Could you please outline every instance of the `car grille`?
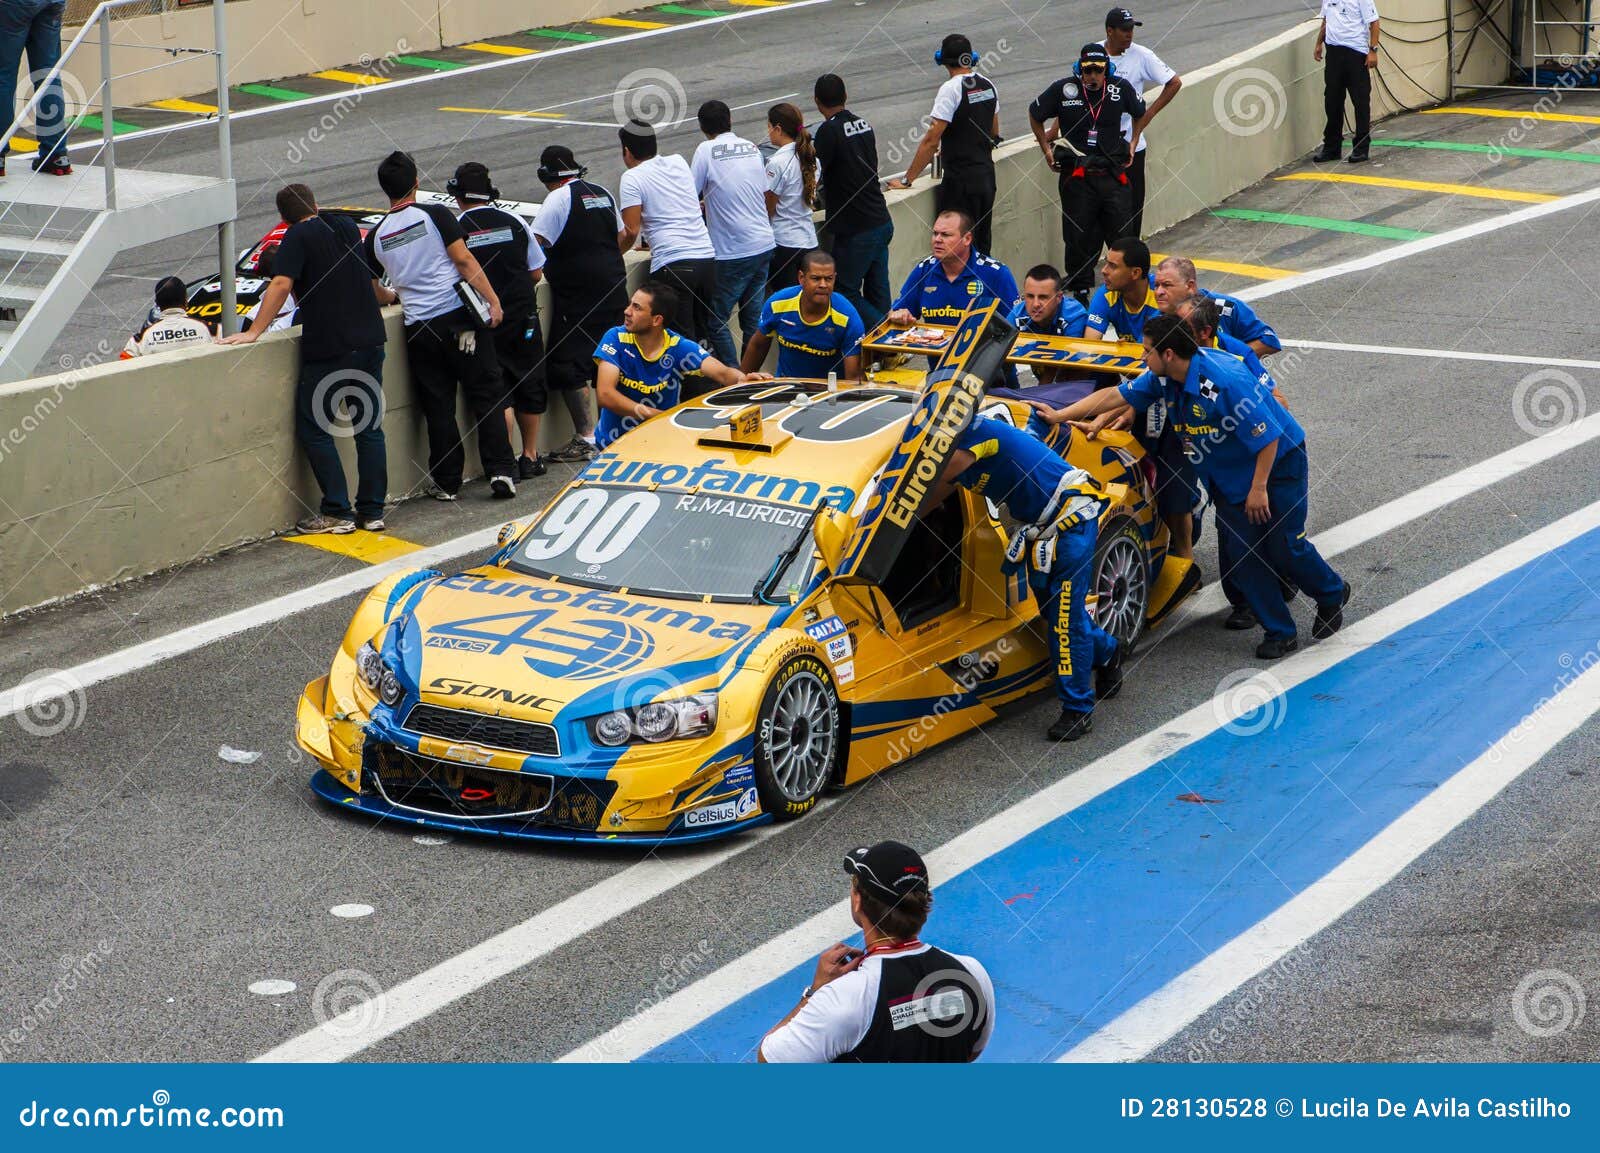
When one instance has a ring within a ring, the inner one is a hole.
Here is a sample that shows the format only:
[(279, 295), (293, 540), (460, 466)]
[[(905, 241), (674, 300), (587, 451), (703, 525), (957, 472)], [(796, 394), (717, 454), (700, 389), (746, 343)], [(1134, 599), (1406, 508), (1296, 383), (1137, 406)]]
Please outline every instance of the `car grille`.
[(597, 829), (616, 788), (616, 782), (493, 769), (430, 758), (385, 744), (367, 745), (364, 769), (364, 787), (373, 789), (389, 803), (401, 808), (463, 820), (517, 819), (524, 823), (590, 831)]
[(412, 707), (402, 726), (410, 732), (451, 741), (469, 742), (482, 746), (544, 756), (559, 755), (559, 742), (556, 730), (549, 724), (508, 719), (471, 711), (418, 703)]

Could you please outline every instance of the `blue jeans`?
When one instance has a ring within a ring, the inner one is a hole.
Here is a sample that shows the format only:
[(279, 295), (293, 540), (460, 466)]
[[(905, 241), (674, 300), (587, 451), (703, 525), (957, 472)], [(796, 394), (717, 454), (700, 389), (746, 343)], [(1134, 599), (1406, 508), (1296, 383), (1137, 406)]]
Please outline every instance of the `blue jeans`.
[[(364, 520), (381, 518), (387, 489), (386, 451), (383, 430), (382, 370), (385, 348), (379, 344), (328, 360), (302, 362), (296, 392), (296, 435), (305, 451), (322, 494), (320, 512), (325, 516), (351, 520), (352, 514), (346, 479), (333, 436), (354, 436), (359, 480), (354, 513)], [(349, 418), (342, 418), (337, 410), (342, 400)]]
[(1092, 671), (1110, 661), (1119, 642), (1095, 623), (1087, 608), (1086, 598), (1093, 575), (1093, 561), (1098, 535), (1098, 524), (1091, 520), (1058, 535), (1056, 562), (1049, 574), (1029, 573), (1048, 639), (1062, 708), (1077, 712), (1091, 712), (1096, 704)]
[[(710, 337), (712, 353), (722, 363), (735, 367), (739, 365), (742, 348), (756, 331), (765, 299), (766, 282), (773, 254), (773, 249), (749, 257), (715, 261), (715, 287), (711, 303), (712, 312)], [(728, 321), (736, 306), (741, 332), (741, 346), (735, 348)]]
[(866, 331), (871, 332), (886, 316), (892, 303), (888, 269), (888, 249), (894, 233), (892, 222), (863, 232), (832, 236), (832, 254), (835, 260), (837, 290), (849, 300), (861, 317)]
[[(59, 60), (64, 0), (0, 0), (0, 115), (7, 116), (7, 126), (14, 115), (18, 70), (25, 50), (32, 80), (35, 84), (42, 81)], [(30, 118), (36, 127), (40, 164), (52, 158), (62, 149), (66, 132), (64, 99), (58, 78), (51, 82)], [(8, 135), (0, 145), (0, 158), (9, 152), (10, 140)]]

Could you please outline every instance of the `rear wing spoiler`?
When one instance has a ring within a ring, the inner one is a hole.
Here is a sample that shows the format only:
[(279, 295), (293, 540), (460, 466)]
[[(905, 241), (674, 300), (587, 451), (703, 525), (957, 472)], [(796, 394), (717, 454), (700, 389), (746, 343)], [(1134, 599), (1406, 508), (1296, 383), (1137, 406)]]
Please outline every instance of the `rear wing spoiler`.
[[(1085, 372), (1105, 372), (1134, 377), (1145, 371), (1142, 345), (1138, 343), (1018, 332), (1004, 359), (1010, 363), (1057, 369), (1070, 368)], [(958, 327), (919, 322), (911, 327), (897, 327), (884, 320), (862, 342), (863, 350), (942, 357), (949, 349)]]

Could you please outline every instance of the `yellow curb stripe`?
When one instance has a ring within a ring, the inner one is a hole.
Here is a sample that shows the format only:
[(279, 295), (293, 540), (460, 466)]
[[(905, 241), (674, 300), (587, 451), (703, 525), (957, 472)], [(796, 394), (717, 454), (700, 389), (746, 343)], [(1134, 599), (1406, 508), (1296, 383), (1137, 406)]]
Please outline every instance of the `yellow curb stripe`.
[(1506, 110), (1500, 109), (1447, 108), (1422, 109), (1423, 114), (1449, 114), (1511, 119), (1527, 119), (1542, 122), (1588, 124), (1595, 125), (1600, 124), (1600, 116), (1560, 113)]
[(584, 19), (582, 23), (609, 27), (651, 30), (665, 28), (672, 25), (661, 22), (645, 21), (614, 17), (599, 17), (601, 18)]
[(555, 119), (562, 119), (561, 115), (555, 112), (474, 107), (465, 107), (445, 106), (438, 110), (443, 112), (462, 113), (508, 117), (529, 117)]
[(214, 115), (220, 110), (214, 105), (183, 99), (164, 99), (151, 102), (148, 106), (154, 108), (198, 115)]
[(740, 6), (755, 7), (772, 7), (783, 6), (784, 0), (728, 0), (729, 3)]
[(480, 42), (475, 42), (462, 45), (463, 49), (506, 56), (522, 56), (536, 54), (538, 50), (528, 48)]
[(339, 69), (331, 69), (309, 73), (310, 76), (335, 82), (350, 84), (356, 86), (375, 86), (390, 82), (387, 78), (376, 76), (366, 73), (355, 72)]
[(358, 529), (346, 534), (302, 534), (285, 536), (285, 540), (342, 555), (370, 564), (377, 564), (421, 550), (422, 546), (384, 533), (376, 533)]
[(1520, 190), (1491, 188), (1482, 186), (1407, 180), (1394, 178), (1311, 172), (1303, 172), (1277, 177), (1281, 181), (1306, 181), (1349, 184), (1456, 195), (1485, 199), (1533, 204), (1549, 203), (1559, 199), (1557, 195)]
[[(1236, 275), (1259, 280), (1277, 280), (1299, 275), (1299, 271), (1267, 266), (1198, 258), (1191, 258), (1196, 269)], [(1166, 258), (1166, 254), (1151, 253), (1152, 266)]]
[(20, 153), (36, 153), (38, 149), (37, 141), (18, 135), (13, 135), (10, 141), (11, 148)]

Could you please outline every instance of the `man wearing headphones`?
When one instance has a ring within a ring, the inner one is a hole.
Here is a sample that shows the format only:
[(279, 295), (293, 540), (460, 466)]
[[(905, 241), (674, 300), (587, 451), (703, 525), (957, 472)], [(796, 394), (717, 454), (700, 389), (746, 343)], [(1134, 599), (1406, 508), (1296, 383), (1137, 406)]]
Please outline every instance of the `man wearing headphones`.
[(595, 441), (595, 419), (589, 413), (588, 390), (595, 382), (594, 350), (606, 332), (620, 323), (628, 300), (625, 263), (616, 243), (620, 224), (614, 200), (604, 188), (583, 179), (587, 171), (564, 144), (545, 147), (536, 174), (548, 192), (534, 220), (534, 233), (546, 257), (545, 274), (551, 291), (552, 311), (546, 375), (547, 388), (560, 396), (573, 420), (574, 437), (548, 455), (552, 461), (584, 462), (599, 453)]
[(1084, 301), (1093, 287), (1095, 266), (1105, 242), (1128, 234), (1132, 205), (1127, 170), (1131, 162), (1130, 144), (1121, 131), (1124, 114), (1140, 121), (1146, 114), (1145, 102), (1134, 86), (1112, 74), (1106, 47), (1092, 42), (1083, 46), (1072, 75), (1049, 86), (1029, 107), (1030, 126), (1050, 168), (1058, 173), (1067, 289)]
[(992, 253), (991, 216), (997, 189), (992, 151), (1001, 140), (996, 86), (976, 71), (978, 60), (966, 35), (952, 34), (945, 37), (933, 60), (945, 67), (950, 77), (938, 90), (930, 116), (929, 126), (902, 178), (889, 181), (889, 189), (907, 189), (931, 161), (936, 150), (941, 154), (944, 173), (936, 192), (936, 212), (962, 211), (974, 220), (974, 245), (985, 255)]

